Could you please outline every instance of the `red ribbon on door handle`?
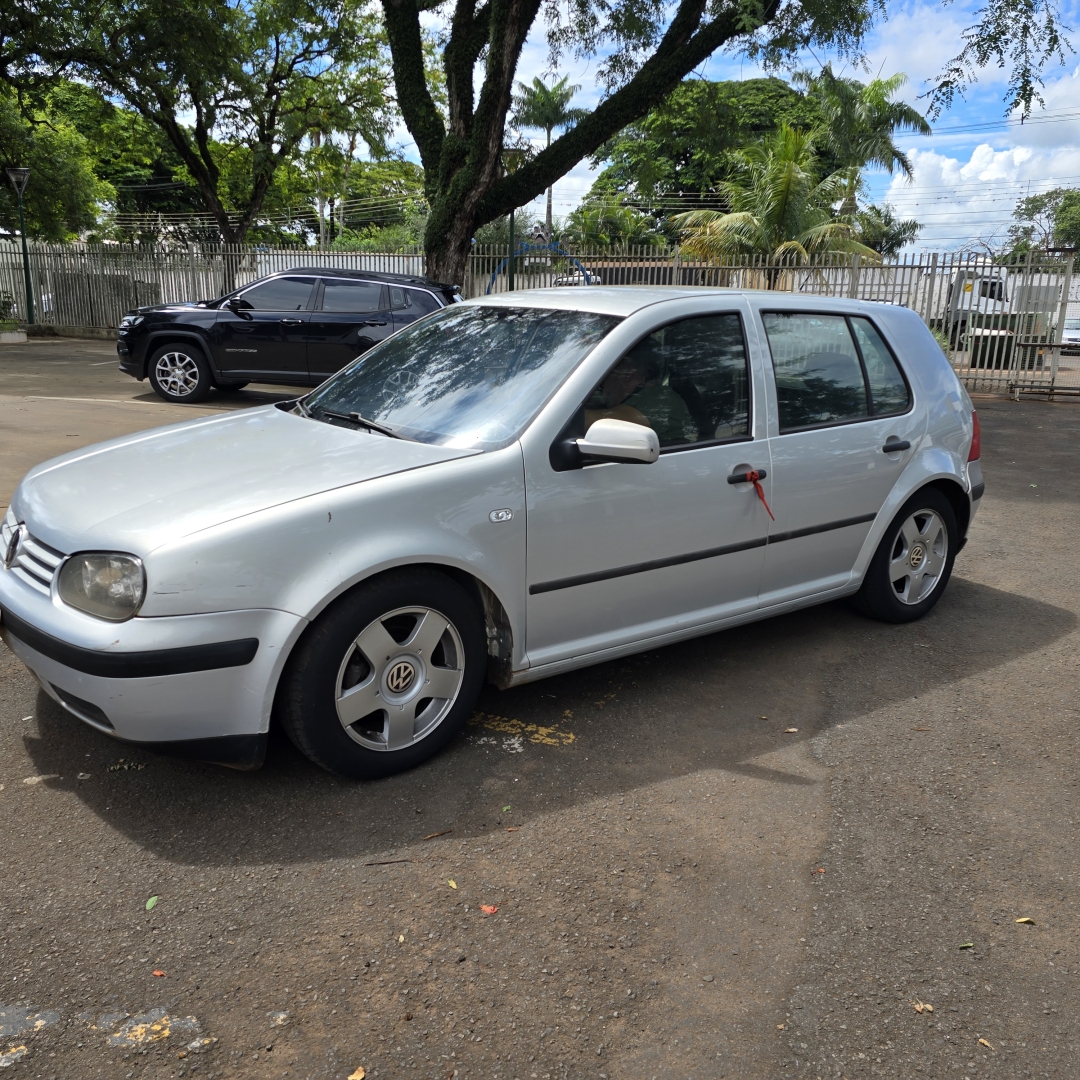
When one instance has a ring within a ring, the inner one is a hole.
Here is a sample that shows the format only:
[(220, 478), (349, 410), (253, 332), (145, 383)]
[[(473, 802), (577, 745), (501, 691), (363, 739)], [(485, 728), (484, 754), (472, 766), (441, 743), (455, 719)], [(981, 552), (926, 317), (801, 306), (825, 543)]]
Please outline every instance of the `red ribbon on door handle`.
[(746, 481), (752, 483), (759, 498), (768, 513), (771, 520), (775, 521), (775, 518), (766, 500), (763, 489), (760, 482), (760, 474), (757, 470), (749, 471), (745, 474)]

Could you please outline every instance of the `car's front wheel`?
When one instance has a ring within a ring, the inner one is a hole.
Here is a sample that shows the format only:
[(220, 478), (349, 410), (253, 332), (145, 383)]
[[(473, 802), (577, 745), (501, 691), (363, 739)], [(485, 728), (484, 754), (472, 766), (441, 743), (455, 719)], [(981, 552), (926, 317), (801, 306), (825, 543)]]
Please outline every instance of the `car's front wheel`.
[(203, 401), (210, 392), (212, 381), (209, 365), (197, 347), (179, 343), (172, 343), (158, 348), (151, 356), (148, 363), (149, 380), (155, 392), (167, 402), (189, 404)]
[(425, 761), (447, 745), (472, 713), (484, 676), (486, 660), (482, 618), (473, 599), (456, 583), (438, 571), (424, 570), (392, 572), (346, 596), (328, 609), (311, 628), (290, 661), (279, 702), (279, 715), (286, 733), (303, 753), (328, 771), (360, 779), (372, 779), (402, 771)]
[(866, 613), (882, 621), (900, 623), (916, 620), (926, 614), (939, 600), (950, 577), (959, 540), (955, 514), (949, 501), (938, 488), (928, 487), (918, 492), (905, 503), (887, 529), (869, 566), (857, 600)]

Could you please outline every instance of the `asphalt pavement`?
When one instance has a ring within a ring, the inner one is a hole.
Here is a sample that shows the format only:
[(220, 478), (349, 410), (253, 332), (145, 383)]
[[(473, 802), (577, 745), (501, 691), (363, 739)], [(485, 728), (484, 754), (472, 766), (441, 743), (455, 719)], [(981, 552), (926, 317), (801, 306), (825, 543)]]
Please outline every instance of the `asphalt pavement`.
[[(0, 1058), (13, 1077), (231, 1077), (708, 1080), (715, 1077), (1073, 1077), (1080, 1074), (1077, 801), (1078, 518), (1080, 409), (1074, 404), (980, 400), (987, 493), (945, 597), (924, 621), (901, 628), (870, 622), (839, 602), (508, 691), (486, 690), (472, 723), (445, 755), (413, 772), (373, 784), (323, 774), (277, 737), (262, 771), (247, 775), (114, 744), (57, 708), (10, 653), (0, 651)], [(109, 343), (63, 341), (0, 348), (0, 504), (29, 464), (86, 443), (219, 408), (243, 407), (290, 395), (280, 388), (254, 388), (186, 410), (153, 402), (146, 387), (116, 372)]]

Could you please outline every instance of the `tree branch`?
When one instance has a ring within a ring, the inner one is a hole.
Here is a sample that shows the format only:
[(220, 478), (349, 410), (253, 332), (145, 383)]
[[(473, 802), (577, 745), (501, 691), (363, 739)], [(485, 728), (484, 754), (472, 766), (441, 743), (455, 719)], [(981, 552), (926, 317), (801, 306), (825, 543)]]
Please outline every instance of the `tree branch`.
[[(517, 171), (499, 181), (486, 196), (480, 207), (480, 223), (493, 220), (530, 201), (623, 128), (638, 119), (669, 94), (692, 70), (726, 42), (750, 32), (743, 15), (736, 11), (728, 11), (700, 27), (705, 4), (702, 0), (684, 0), (655, 52), (630, 81), (605, 100), (588, 116)], [(780, 0), (770, 0), (763, 7), (760, 17), (762, 26), (774, 17)]]
[[(442, 146), (446, 134), (442, 119), (427, 88), (417, 0), (382, 0), (386, 30), (391, 49), (396, 95), (404, 120), (418, 147), (426, 176), (434, 178), (438, 175)], [(434, 196), (434, 188), (429, 184), (429, 195)]]

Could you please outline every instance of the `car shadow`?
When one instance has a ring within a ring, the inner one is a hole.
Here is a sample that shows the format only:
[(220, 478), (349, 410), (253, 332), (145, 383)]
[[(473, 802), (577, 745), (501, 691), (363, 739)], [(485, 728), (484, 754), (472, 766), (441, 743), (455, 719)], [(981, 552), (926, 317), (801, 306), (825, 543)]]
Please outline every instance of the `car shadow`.
[(843, 602), (831, 603), (502, 692), (488, 687), (468, 728), (446, 752), (413, 771), (377, 782), (358, 783), (330, 775), (310, 764), (275, 732), (263, 770), (248, 774), (161, 756), (117, 743), (78, 722), (40, 692), (36, 712), (38, 735), (25, 741), (30, 756), (50, 786), (70, 791), (107, 824), (169, 861), (187, 865), (294, 863), (386, 853), (433, 834), (452, 831), (456, 839), (518, 824), (573, 805), (708, 769), (728, 770), (783, 784), (811, 783), (755, 762), (766, 753), (891, 704), (910, 703), (913, 720), (920, 721), (918, 696), (1027, 658), (1075, 629), (1078, 617), (1066, 609), (955, 577), (944, 600), (922, 621), (898, 627), (869, 621)]

